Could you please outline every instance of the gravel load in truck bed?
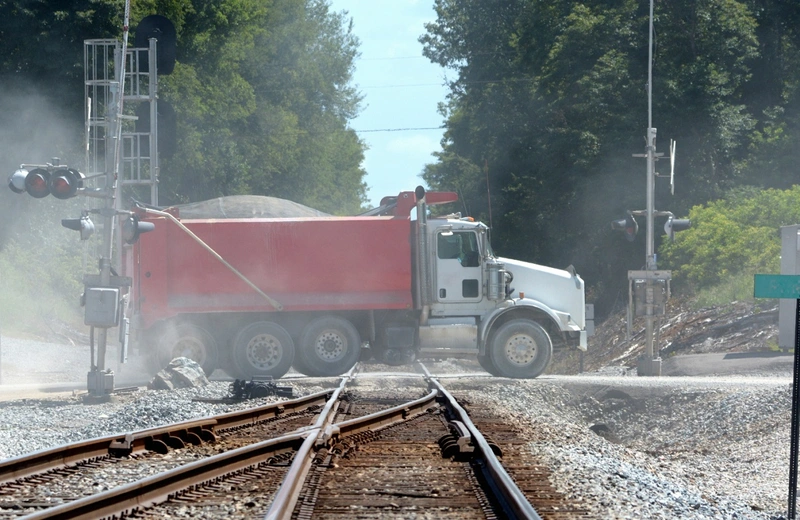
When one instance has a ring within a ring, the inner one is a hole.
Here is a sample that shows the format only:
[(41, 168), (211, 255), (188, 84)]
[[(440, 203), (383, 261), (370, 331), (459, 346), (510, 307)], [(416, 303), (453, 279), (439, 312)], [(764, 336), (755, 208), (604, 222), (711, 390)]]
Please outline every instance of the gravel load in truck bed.
[(310, 217), (323, 217), (331, 215), (289, 200), (274, 197), (250, 195), (236, 195), (217, 198), (205, 201), (184, 204), (175, 206), (179, 210), (180, 218), (193, 219), (207, 218), (212, 219), (239, 218), (287, 218)]

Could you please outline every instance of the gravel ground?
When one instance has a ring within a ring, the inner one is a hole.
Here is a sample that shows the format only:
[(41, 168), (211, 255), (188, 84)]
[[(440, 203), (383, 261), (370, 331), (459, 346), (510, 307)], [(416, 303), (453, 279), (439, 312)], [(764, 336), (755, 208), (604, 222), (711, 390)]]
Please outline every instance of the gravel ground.
[[(787, 506), (791, 373), (786, 364), (768, 371), (726, 376), (639, 378), (618, 367), (578, 376), (546, 376), (527, 381), (483, 377), (477, 363), (449, 361), (427, 364), (455, 394), (474, 404), (487, 404), (509, 414), (510, 419), (531, 432), (528, 449), (553, 468), (553, 485), (600, 518), (623, 519), (776, 519), (785, 517)], [(215, 405), (191, 401), (196, 397), (222, 397), (228, 394), (228, 381), (216, 380), (204, 388), (169, 391), (137, 391), (117, 396), (112, 403), (86, 405), (77, 392), (33, 393), (45, 385), (84, 381), (88, 365), (87, 347), (14, 340), (2, 337), (0, 349), (0, 460), (72, 441), (129, 431), (212, 414), (246, 405)], [(358, 392), (410, 394), (401, 379), (378, 378), (358, 381)], [(298, 396), (331, 387), (336, 380), (289, 379)], [(118, 374), (118, 388), (125, 381), (141, 381), (144, 375), (132, 365), (110, 365)], [(447, 378), (448, 374), (470, 372), (476, 377)], [(269, 398), (246, 403), (251, 406), (278, 399)]]

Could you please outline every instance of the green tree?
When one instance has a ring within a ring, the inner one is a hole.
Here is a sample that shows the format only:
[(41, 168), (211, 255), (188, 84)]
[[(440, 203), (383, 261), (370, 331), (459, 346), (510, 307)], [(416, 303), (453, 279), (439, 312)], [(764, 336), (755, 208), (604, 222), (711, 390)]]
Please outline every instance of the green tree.
[(331, 12), (326, 0), (276, 0), (267, 3), (253, 0), (232, 0), (224, 2), (197, 2), (184, 13), (178, 44), (178, 63), (173, 74), (163, 79), (164, 97), (176, 107), (179, 127), (179, 152), (165, 163), (163, 179), (164, 196), (173, 202), (206, 199), (221, 195), (251, 193), (287, 198), (332, 213), (357, 213), (367, 198), (362, 166), (364, 144), (347, 124), (358, 112), (361, 97), (350, 84), (358, 44), (343, 14)]
[[(633, 0), (604, 0), (537, 2), (436, 0), (437, 20), (427, 26), (427, 33), (421, 37), (426, 57), (456, 72), (445, 112), (447, 130), (438, 162), (425, 168), (425, 179), (435, 188), (477, 190), (464, 196), (471, 202), (486, 199), (485, 164), (488, 168), (497, 249), (504, 254), (558, 266), (574, 264), (596, 291), (601, 313), (626, 284), (626, 269), (640, 269), (645, 260), (642, 236), (631, 245), (611, 232), (609, 222), (645, 205), (646, 164), (630, 155), (644, 152), (648, 110), (647, 99), (649, 4)], [(759, 179), (758, 172), (743, 167), (751, 154), (754, 133), (765, 116), (749, 100), (752, 66), (759, 57), (758, 21), (747, 2), (735, 0), (663, 0), (657, 4), (653, 82), (653, 126), (659, 130), (658, 152), (666, 152), (669, 138), (678, 141), (676, 198), (669, 198), (663, 181), (656, 190), (656, 207), (680, 214), (696, 204), (721, 197), (729, 188)], [(478, 202), (470, 205), (481, 209), (487, 206)]]
[[(173, 104), (178, 118), (178, 150), (170, 159), (161, 158), (161, 195), (163, 204), (194, 201), (230, 194), (255, 193), (287, 198), (333, 213), (356, 213), (367, 199), (362, 166), (365, 145), (348, 125), (359, 109), (361, 97), (350, 83), (359, 45), (344, 14), (330, 11), (330, 0), (147, 0), (133, 3), (130, 21), (132, 46), (137, 23), (148, 14), (160, 14), (172, 20), (178, 33), (177, 62), (173, 75), (160, 77), (160, 98)], [(1, 127), (15, 128), (13, 139), (33, 149), (38, 141), (47, 152), (36, 150), (35, 156), (9, 160), (8, 168), (23, 162), (43, 162), (53, 157), (82, 158), (84, 111), (83, 40), (122, 37), (122, 0), (0, 0), (0, 91), (11, 110), (0, 114)], [(29, 115), (40, 98), (46, 101), (49, 111)], [(42, 129), (58, 123), (62, 130), (53, 137)], [(35, 124), (18, 124), (33, 119)]]
[(663, 242), (659, 252), (665, 267), (673, 269), (673, 276), (678, 288), (689, 292), (701, 290), (723, 283), (728, 279), (740, 275), (747, 275), (750, 279), (754, 273), (776, 273), (780, 271), (780, 256), (781, 244), (779, 227), (800, 223), (800, 185), (787, 190), (742, 188), (733, 191), (724, 198), (693, 207), (689, 213), (692, 224), (691, 228), (676, 234), (675, 242)]

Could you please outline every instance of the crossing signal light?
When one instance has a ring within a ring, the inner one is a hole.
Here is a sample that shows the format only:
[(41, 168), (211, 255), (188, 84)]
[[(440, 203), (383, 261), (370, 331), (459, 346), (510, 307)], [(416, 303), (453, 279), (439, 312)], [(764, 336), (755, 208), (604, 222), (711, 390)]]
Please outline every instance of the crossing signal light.
[(71, 198), (77, 195), (78, 189), (83, 187), (83, 181), (86, 177), (77, 170), (70, 168), (63, 168), (55, 170), (50, 176), (49, 185), (49, 191), (57, 198), (63, 200)]
[(612, 221), (611, 226), (613, 230), (622, 231), (624, 232), (627, 240), (633, 242), (638, 232), (638, 224), (630, 212), (629, 212), (626, 218)]
[(90, 238), (94, 232), (94, 224), (88, 216), (84, 216), (80, 218), (70, 219), (62, 219), (62, 226), (69, 229), (75, 230), (80, 232), (81, 240), (86, 240)]
[(691, 228), (691, 219), (675, 219), (674, 217), (670, 216), (665, 224), (664, 229), (666, 234), (670, 240), (674, 240), (675, 232), (682, 231)]
[(35, 168), (29, 171), (23, 168), (18, 169), (9, 179), (9, 189), (18, 194), (26, 192), (34, 198), (43, 198), (51, 194), (58, 199), (67, 199), (76, 196), (79, 189), (83, 187), (85, 176), (76, 169), (64, 167), (60, 167), (53, 170), (44, 168)]
[(625, 223), (625, 233), (627, 241), (633, 242), (638, 232), (638, 224), (632, 215), (630, 213), (626, 216)]
[(13, 173), (9, 179), (9, 188), (15, 193), (20, 194), (26, 192), (25, 180), (29, 172), (27, 170), (20, 168)]
[(155, 227), (155, 224), (151, 222), (144, 222), (140, 221), (138, 216), (132, 214), (122, 220), (121, 227), (122, 240), (127, 244), (133, 244), (137, 242), (141, 233), (152, 231)]
[(43, 198), (50, 194), (49, 188), (50, 172), (45, 169), (37, 168), (30, 171), (25, 178), (25, 189), (33, 198)]

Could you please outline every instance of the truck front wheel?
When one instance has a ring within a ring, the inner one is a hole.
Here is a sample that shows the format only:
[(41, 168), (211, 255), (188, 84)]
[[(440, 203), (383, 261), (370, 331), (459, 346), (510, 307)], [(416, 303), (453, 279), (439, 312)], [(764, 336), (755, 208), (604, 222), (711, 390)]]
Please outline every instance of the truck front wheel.
[(161, 369), (167, 366), (173, 358), (186, 357), (195, 361), (202, 367), (206, 375), (210, 376), (217, 367), (219, 354), (217, 344), (212, 335), (202, 328), (188, 323), (184, 323), (176, 326), (167, 328), (160, 337), (158, 341), (157, 356)]
[(361, 352), (361, 341), (359, 333), (349, 321), (335, 316), (323, 316), (312, 321), (305, 329), (302, 335), (299, 350), (297, 354), (300, 359), (300, 363), (296, 364), (305, 374), (312, 376), (336, 376), (346, 372), (352, 368), (359, 359)]
[(477, 359), (481, 367), (490, 374), (494, 376), (502, 376), (492, 362), (488, 355), (478, 355)]
[(516, 319), (503, 324), (492, 336), (489, 353), (492, 364), (497, 370), (499, 375), (512, 378), (535, 378), (545, 371), (552, 355), (552, 342), (546, 331), (536, 322), (524, 319)]
[(233, 346), (233, 362), (234, 366), (241, 376), (249, 379), (255, 376), (270, 376), (276, 379), (281, 377), (290, 369), (294, 356), (294, 344), (289, 334), (280, 326), (274, 323), (265, 321), (252, 323), (240, 331), (235, 338)]

